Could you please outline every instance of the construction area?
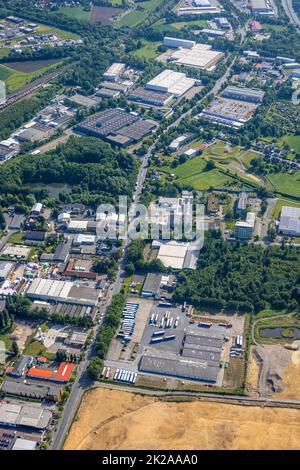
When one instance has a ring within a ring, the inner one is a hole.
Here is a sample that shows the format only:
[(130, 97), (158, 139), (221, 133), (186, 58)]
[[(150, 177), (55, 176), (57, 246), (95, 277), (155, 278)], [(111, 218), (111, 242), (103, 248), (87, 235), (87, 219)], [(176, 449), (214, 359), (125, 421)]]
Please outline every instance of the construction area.
[[(213, 449), (224, 450), (271, 450), (300, 449), (300, 410), (296, 409), (236, 405), (206, 401), (178, 401), (174, 402), (140, 394), (106, 388), (96, 388), (86, 393), (79, 409), (77, 418), (73, 424), (64, 446), (64, 450), (149, 450), (153, 449), (160, 450), (188, 449), (207, 450)], [(101, 406), (95, 407), (95, 403), (101, 403)]]

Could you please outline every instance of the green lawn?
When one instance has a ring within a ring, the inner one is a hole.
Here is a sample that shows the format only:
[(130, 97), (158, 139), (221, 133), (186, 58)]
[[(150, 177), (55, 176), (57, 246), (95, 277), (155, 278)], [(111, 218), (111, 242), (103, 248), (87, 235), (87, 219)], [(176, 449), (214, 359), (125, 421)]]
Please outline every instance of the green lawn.
[(11, 235), (8, 240), (9, 243), (18, 244), (23, 244), (24, 238), (24, 233), (22, 232), (16, 232)]
[(138, 6), (143, 9), (143, 11), (135, 10), (130, 11), (122, 17), (122, 19), (114, 23), (116, 27), (120, 27), (124, 26), (133, 27), (137, 25), (147, 18), (147, 15), (157, 8), (164, 0), (149, 0), (138, 3)]
[(33, 340), (29, 342), (23, 354), (36, 357), (40, 356), (44, 356), (50, 360), (54, 360), (55, 358), (55, 353), (48, 352), (44, 345), (37, 341)]
[(11, 351), (12, 344), (12, 340), (10, 339), (11, 333), (10, 331), (10, 333), (2, 334), (0, 334), (0, 341), (3, 341), (5, 345), (7, 351)]
[(286, 27), (281, 25), (270, 24), (266, 23), (262, 23), (262, 27), (264, 30), (273, 31), (281, 32), (286, 31)]
[(13, 69), (8, 68), (7, 66), (1, 65), (0, 66), (0, 80), (2, 81), (6, 81), (15, 73)]
[(190, 20), (192, 21), (177, 22), (171, 23), (171, 25), (174, 29), (179, 30), (187, 26), (197, 26), (201, 28), (205, 28), (207, 26), (207, 22), (204, 20)]
[(71, 19), (73, 19), (83, 21), (89, 21), (91, 12), (90, 11), (86, 11), (83, 7), (79, 6), (80, 7), (62, 7), (59, 9), (59, 13), (61, 13), (67, 17)]
[(200, 156), (196, 156), (183, 164), (171, 171), (179, 178), (175, 181), (185, 184), (192, 185), (196, 189), (202, 190), (207, 189), (211, 187), (215, 187), (215, 188), (227, 186), (230, 183), (234, 183), (234, 179), (229, 176), (224, 174), (217, 169), (215, 169), (208, 171), (204, 171), (207, 162)]
[(69, 31), (62, 30), (62, 29), (40, 24), (37, 29), (37, 33), (38, 32), (42, 34), (53, 34), (57, 35), (60, 39), (64, 40), (68, 39), (72, 39), (77, 40), (75, 39), (80, 39), (79, 35)]
[(7, 47), (1, 47), (0, 50), (0, 59), (2, 59), (4, 57), (8, 56), (10, 52), (10, 49)]
[(272, 213), (272, 218), (277, 219), (279, 218), (281, 211), (282, 207), (284, 206), (299, 207), (300, 209), (300, 201), (299, 203), (295, 203), (295, 202), (288, 199), (278, 199)]
[(0, 65), (0, 80), (5, 81), (7, 89), (7, 93), (9, 94), (13, 93), (24, 86), (30, 82), (34, 79), (39, 77), (45, 73), (49, 72), (54, 69), (62, 63), (57, 61), (57, 63), (49, 65), (36, 71), (32, 73), (27, 73), (15, 70), (4, 65)]
[(296, 135), (285, 135), (279, 139), (279, 142), (283, 145), (287, 144), (290, 148), (294, 150), (295, 153), (300, 153), (300, 136)]
[(296, 197), (300, 197), (300, 170), (293, 174), (285, 173), (277, 173), (270, 174), (266, 177), (271, 183), (276, 191), (289, 196)]
[(146, 40), (142, 40), (143, 45), (144, 46), (139, 49), (133, 52), (134, 55), (139, 58), (152, 59), (153, 59), (158, 55), (157, 48), (161, 43), (159, 42), (151, 42)]

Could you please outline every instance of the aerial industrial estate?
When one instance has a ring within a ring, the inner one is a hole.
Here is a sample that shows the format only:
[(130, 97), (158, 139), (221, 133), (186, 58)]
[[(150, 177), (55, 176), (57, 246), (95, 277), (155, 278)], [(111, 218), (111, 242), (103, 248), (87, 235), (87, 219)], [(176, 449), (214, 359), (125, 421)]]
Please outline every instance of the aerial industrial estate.
[[(300, 11), (297, 2), (257, 0), (210, 0), (103, 2), (43, 0), (0, 0), (0, 450), (117, 449), (164, 449), (168, 448), (213, 449), (300, 448), (299, 384), (300, 330), (300, 115), (299, 107), (300, 67)], [(240, 418), (248, 408), (262, 416), (251, 421), (251, 433)], [(171, 433), (171, 417), (184, 432)], [(233, 417), (224, 422), (222, 413), (234, 407)], [(147, 444), (144, 440), (143, 426), (147, 426)], [(279, 425), (274, 419), (282, 415)], [(287, 442), (281, 436), (292, 436)]]

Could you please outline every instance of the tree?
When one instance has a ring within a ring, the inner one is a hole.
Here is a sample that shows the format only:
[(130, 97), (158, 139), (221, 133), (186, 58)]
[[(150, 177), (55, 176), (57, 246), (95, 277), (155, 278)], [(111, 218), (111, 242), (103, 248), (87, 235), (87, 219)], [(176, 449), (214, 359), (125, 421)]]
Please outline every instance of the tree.
[(14, 340), (12, 343), (12, 351), (15, 356), (19, 355), (19, 348), (17, 342)]
[(87, 369), (90, 377), (94, 380), (98, 380), (102, 372), (103, 368), (103, 363), (101, 359), (97, 356), (98, 357), (93, 358), (90, 362)]

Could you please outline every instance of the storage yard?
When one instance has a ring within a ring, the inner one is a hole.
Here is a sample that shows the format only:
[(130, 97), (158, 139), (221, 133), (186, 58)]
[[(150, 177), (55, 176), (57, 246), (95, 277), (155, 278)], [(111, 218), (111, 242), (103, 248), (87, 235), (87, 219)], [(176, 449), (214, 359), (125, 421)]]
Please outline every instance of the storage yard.
[[(265, 408), (254, 406), (249, 407), (237, 405), (197, 401), (177, 403), (163, 401), (155, 398), (132, 393), (108, 389), (97, 388), (90, 391), (85, 395), (78, 413), (78, 419), (74, 421), (64, 447), (65, 450), (107, 450), (162, 449), (166, 450), (173, 449), (205, 450), (212, 449), (224, 450), (237, 449), (300, 449), (300, 410), (279, 408)], [(101, 406), (95, 407), (95, 403), (101, 403)]]
[[(160, 376), (165, 382), (164, 389), (167, 384), (172, 388), (171, 384), (174, 380), (178, 382), (183, 379), (192, 387), (195, 382), (204, 385), (221, 387), (228, 367), (237, 358), (243, 365), (244, 349), (245, 343), (243, 339), (244, 321), (223, 317), (191, 318), (189, 309), (185, 306), (175, 306), (165, 300), (157, 301), (146, 299), (139, 299), (129, 298), (123, 311), (121, 325), (116, 337), (112, 342), (105, 363), (105, 369), (102, 374), (102, 379), (109, 379), (116, 382), (124, 382), (130, 384), (143, 382), (146, 386), (148, 379), (155, 382), (155, 377)], [(241, 366), (240, 366), (234, 374), (237, 378), (228, 381), (230, 389), (239, 386)], [(149, 297), (146, 289), (143, 294)]]

